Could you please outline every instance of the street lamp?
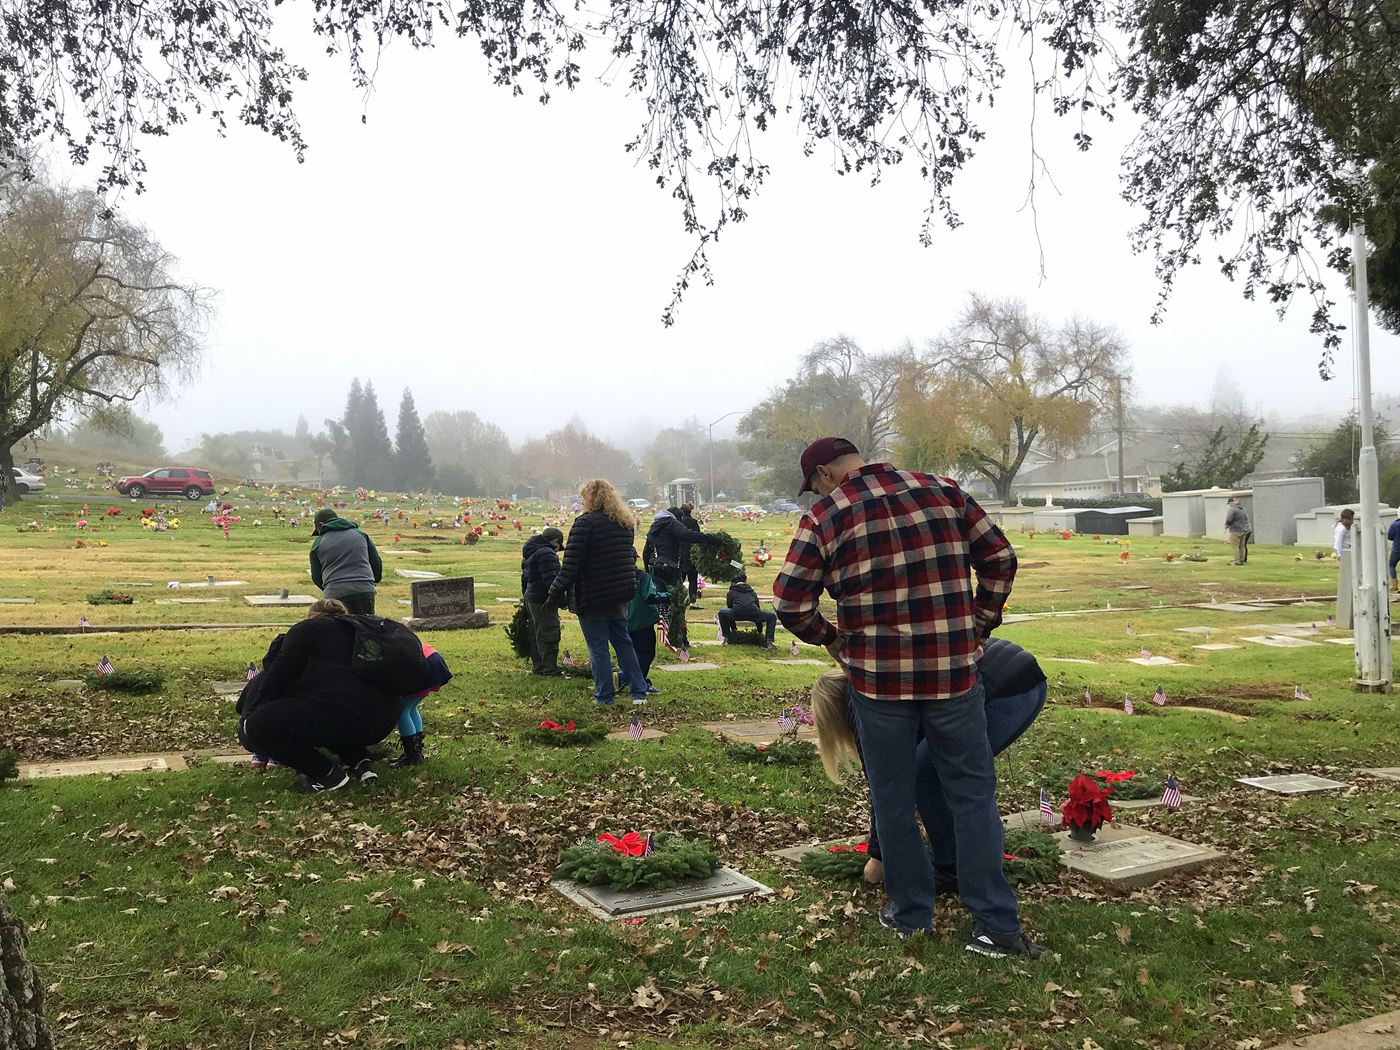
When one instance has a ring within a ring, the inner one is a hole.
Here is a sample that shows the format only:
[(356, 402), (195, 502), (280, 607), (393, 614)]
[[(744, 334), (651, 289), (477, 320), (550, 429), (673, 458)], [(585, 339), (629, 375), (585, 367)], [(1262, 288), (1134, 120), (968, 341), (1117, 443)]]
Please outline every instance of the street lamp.
[(711, 504), (715, 504), (715, 492), (713, 450), (713, 427), (724, 420), (736, 414), (741, 414), (746, 410), (736, 410), (725, 414), (709, 424), (707, 428), (708, 434), (709, 472)]

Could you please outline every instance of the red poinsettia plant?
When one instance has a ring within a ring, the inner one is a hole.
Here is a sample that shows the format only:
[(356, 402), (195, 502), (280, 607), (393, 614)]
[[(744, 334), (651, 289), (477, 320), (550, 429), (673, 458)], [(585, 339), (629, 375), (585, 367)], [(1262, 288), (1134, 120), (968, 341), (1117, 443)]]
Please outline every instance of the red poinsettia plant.
[(1113, 792), (1113, 788), (1103, 786), (1090, 776), (1080, 774), (1069, 784), (1067, 801), (1062, 806), (1063, 821), (1061, 826), (1094, 832), (1104, 823), (1112, 821), (1112, 811), (1107, 799)]

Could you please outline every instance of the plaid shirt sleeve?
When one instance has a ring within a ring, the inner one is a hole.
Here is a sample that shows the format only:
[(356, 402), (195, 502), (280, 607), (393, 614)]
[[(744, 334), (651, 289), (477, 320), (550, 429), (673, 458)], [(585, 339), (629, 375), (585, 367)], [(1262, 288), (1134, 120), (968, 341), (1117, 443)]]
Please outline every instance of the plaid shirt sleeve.
[(980, 636), (985, 639), (1002, 621), (1002, 611), (1009, 597), (1017, 568), (1017, 560), (1012, 546), (1000, 529), (971, 497), (964, 495), (963, 522), (977, 584), (974, 597), (974, 614)]
[(773, 586), (775, 612), (786, 629), (803, 641), (811, 644), (828, 645), (838, 638), (838, 630), (821, 613), (819, 603), (825, 589), (826, 561), (823, 541), (810, 515), (804, 515), (790, 546), (785, 562)]

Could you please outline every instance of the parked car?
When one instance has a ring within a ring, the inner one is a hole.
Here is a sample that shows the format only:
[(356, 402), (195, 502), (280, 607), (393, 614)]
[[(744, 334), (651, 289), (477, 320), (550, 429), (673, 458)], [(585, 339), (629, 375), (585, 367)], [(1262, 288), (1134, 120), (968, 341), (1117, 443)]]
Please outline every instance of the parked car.
[(755, 504), (741, 504), (730, 508), (732, 512), (741, 515), (761, 515), (765, 513), (762, 507)]
[(635, 510), (645, 510), (651, 507), (650, 502), (645, 499), (635, 498), (627, 500), (628, 506)]
[(784, 498), (780, 498), (769, 504), (766, 509), (767, 513), (774, 514), (792, 514), (801, 512), (801, 507), (792, 500)]
[(117, 491), (123, 495), (138, 499), (146, 495), (182, 495), (192, 501), (216, 493), (211, 473), (206, 470), (187, 468), (159, 468), (138, 476), (122, 477), (116, 484)]
[(12, 469), (17, 491), (22, 494), (33, 491), (43, 491), (45, 487), (45, 482), (42, 476), (30, 472), (20, 467), (13, 467)]

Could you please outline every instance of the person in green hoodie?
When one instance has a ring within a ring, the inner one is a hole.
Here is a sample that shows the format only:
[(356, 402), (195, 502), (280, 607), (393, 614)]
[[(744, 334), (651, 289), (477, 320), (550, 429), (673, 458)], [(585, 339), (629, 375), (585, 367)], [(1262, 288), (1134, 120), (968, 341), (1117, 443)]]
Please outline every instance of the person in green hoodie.
[(376, 585), (382, 580), (382, 561), (373, 541), (354, 522), (341, 518), (331, 508), (317, 511), (314, 521), (314, 541), (309, 555), (312, 580), (326, 598), (336, 598), (346, 605), (348, 612), (354, 614), (374, 614)]
[[(648, 675), (656, 654), (656, 636), (655, 629), (660, 620), (660, 607), (669, 604), (670, 598), (667, 592), (657, 590), (653, 577), (639, 567), (636, 571), (636, 589), (628, 607), (627, 623), (629, 633), (636, 651), (641, 673), (646, 682), (647, 694), (657, 694), (661, 691), (653, 686)], [(639, 561), (640, 557), (634, 549), (634, 559)]]

